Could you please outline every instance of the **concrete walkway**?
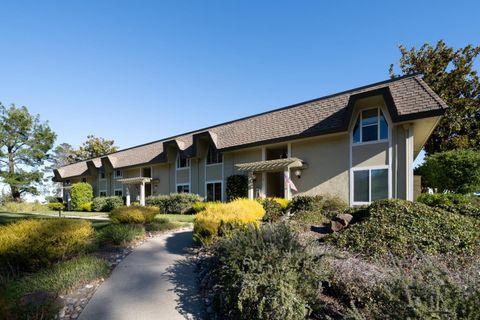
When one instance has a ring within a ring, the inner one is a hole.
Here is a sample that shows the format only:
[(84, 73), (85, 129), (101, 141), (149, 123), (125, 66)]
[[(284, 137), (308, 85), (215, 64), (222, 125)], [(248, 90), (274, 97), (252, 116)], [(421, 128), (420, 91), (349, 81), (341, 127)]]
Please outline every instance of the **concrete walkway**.
[(195, 273), (195, 265), (185, 257), (192, 244), (192, 230), (182, 230), (173, 233), (153, 238), (138, 247), (117, 266), (109, 278), (101, 285), (79, 317), (82, 320), (135, 320), (166, 319), (170, 320), (181, 319), (202, 319), (203, 305), (197, 293), (197, 281)]

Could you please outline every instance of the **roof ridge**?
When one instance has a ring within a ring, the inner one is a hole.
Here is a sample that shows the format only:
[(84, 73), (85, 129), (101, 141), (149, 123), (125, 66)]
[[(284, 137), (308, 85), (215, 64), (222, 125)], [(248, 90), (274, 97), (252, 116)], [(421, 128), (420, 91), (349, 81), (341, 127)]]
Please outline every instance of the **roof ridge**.
[(415, 80), (430, 97), (432, 97), (442, 109), (447, 108), (449, 107), (434, 90), (422, 79), (418, 77), (414, 77)]
[(204, 132), (210, 129), (249, 119), (275, 112), (289, 109), (315, 102), (358, 91), (377, 86), (386, 84), (421, 75), (421, 73), (413, 73), (369, 84), (327, 95), (321, 97), (308, 100), (278, 108), (243, 117), (198, 129), (157, 140), (122, 149), (117, 151), (100, 156), (87, 159), (70, 164), (57, 168), (58, 169), (67, 167), (71, 165), (76, 164), (114, 155), (118, 153), (145, 146), (157, 143), (161, 143), (169, 140), (173, 140), (180, 137), (197, 133)]

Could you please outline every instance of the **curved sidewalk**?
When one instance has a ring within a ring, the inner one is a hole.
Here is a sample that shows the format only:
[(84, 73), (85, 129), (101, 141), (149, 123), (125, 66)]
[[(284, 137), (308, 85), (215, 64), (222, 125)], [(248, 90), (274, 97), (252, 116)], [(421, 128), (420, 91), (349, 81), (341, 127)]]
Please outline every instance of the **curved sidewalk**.
[(203, 309), (202, 301), (198, 294), (197, 279), (195, 271), (196, 265), (187, 259), (188, 250), (193, 244), (191, 230), (182, 230), (153, 238), (138, 247), (115, 268), (111, 275), (99, 288), (80, 315), (79, 320), (114, 320), (185, 319), (202, 319)]

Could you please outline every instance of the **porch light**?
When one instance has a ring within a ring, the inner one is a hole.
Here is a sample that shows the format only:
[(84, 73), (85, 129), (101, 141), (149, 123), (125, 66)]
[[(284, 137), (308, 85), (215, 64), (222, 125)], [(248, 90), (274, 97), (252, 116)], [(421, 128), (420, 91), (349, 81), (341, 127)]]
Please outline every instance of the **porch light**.
[(295, 175), (299, 180), (301, 177), (301, 172), (302, 174), (301, 170), (297, 169), (297, 171), (296, 169), (294, 173)]

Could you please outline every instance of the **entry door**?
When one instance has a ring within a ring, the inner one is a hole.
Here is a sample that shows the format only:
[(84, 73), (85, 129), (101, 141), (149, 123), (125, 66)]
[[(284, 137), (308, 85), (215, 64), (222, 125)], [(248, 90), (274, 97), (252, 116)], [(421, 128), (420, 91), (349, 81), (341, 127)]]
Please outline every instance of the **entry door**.
[(145, 196), (151, 196), (152, 194), (152, 187), (151, 183), (146, 183), (145, 186)]

